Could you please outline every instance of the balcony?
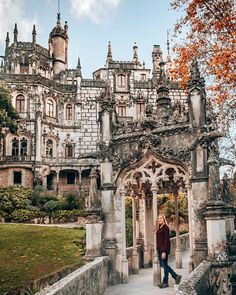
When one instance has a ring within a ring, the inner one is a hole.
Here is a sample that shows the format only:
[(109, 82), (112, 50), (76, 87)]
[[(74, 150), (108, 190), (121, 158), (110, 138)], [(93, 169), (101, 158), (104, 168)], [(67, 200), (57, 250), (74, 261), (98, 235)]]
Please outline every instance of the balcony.
[(30, 156), (24, 155), (26, 156), (1, 156), (0, 158), (0, 162), (3, 163), (16, 163), (14, 162), (28, 163), (33, 162), (35, 158), (34, 156)]

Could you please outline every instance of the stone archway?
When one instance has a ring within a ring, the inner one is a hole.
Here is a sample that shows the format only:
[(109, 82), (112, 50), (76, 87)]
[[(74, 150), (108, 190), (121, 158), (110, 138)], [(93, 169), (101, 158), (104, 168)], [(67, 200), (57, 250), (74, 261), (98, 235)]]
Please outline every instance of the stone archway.
[[(135, 212), (138, 207), (139, 223), (138, 228), (140, 237), (144, 248), (144, 266), (149, 266), (152, 264), (158, 263), (155, 259), (155, 241), (153, 233), (153, 228), (158, 214), (157, 195), (163, 193), (176, 193), (180, 187), (185, 187), (186, 190), (189, 179), (188, 169), (180, 162), (167, 159), (155, 154), (148, 150), (145, 156), (139, 161), (126, 168), (118, 175), (116, 183), (118, 188), (115, 195), (114, 202), (114, 210), (116, 221), (116, 236), (118, 252), (116, 265), (123, 277), (122, 282), (127, 281), (128, 273), (128, 263), (126, 258), (125, 223), (125, 197), (130, 196), (134, 198), (133, 205), (133, 212)], [(137, 241), (133, 239), (134, 255), (137, 255)], [(134, 260), (134, 267), (138, 268), (139, 262)], [(154, 274), (155, 272), (155, 265), (154, 267)], [(132, 236), (135, 237), (136, 233)]]

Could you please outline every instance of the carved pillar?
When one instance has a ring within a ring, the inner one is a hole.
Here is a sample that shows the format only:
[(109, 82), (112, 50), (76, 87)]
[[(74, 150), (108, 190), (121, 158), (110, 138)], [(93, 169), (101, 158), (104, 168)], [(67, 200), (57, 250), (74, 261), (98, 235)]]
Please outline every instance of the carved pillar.
[(137, 221), (136, 220), (136, 199), (134, 195), (132, 198), (132, 214), (133, 232), (133, 259), (132, 272), (135, 273), (139, 273), (139, 257), (137, 251), (137, 240), (136, 225)]
[(128, 275), (129, 277), (128, 268), (128, 262), (126, 252), (126, 236), (125, 217), (125, 202), (126, 190), (122, 188), (120, 191), (121, 205), (121, 215), (122, 217), (121, 222), (121, 226), (122, 244), (122, 258), (121, 262), (122, 270), (121, 276), (122, 274), (122, 283), (128, 283)]
[(102, 234), (103, 246), (103, 254), (110, 256), (111, 260), (111, 270), (109, 274), (109, 283), (114, 284), (121, 282), (117, 281), (116, 272), (116, 264), (117, 248), (117, 244), (115, 236), (115, 220), (114, 199), (113, 201), (114, 195), (114, 186), (112, 178), (112, 163), (106, 158), (101, 164), (101, 192), (102, 210), (104, 217), (104, 222)]
[(97, 176), (96, 169), (94, 168), (91, 169), (90, 178), (89, 196), (88, 205), (88, 210), (92, 210), (97, 208), (98, 204), (97, 195)]
[[(161, 271), (160, 264), (157, 253), (156, 244), (156, 231), (154, 231), (153, 240), (154, 238), (154, 251), (153, 270), (153, 285), (156, 286), (160, 285), (161, 283)], [(152, 193), (153, 197), (153, 228), (156, 228), (158, 214), (159, 214), (158, 210), (157, 197), (157, 191), (158, 189), (156, 185), (153, 185), (151, 188)]]
[(178, 199), (178, 193), (176, 192), (174, 193), (175, 207), (175, 220), (176, 238), (176, 249), (175, 253), (176, 267), (178, 269), (182, 268), (182, 258), (180, 245), (179, 228), (179, 216)]
[(188, 209), (189, 227), (189, 236), (190, 254), (189, 269), (189, 273), (193, 271), (194, 267), (193, 258), (193, 249), (194, 241), (193, 226), (192, 209), (193, 211), (192, 204), (192, 199), (191, 188), (190, 183), (187, 183), (186, 186), (187, 191), (188, 205)]
[(56, 171), (56, 192), (58, 196), (60, 192), (59, 183), (59, 179), (60, 171)]
[(144, 246), (144, 267), (149, 267), (149, 258), (148, 245), (147, 228), (147, 216), (146, 199), (144, 195), (142, 200), (143, 202), (143, 230)]

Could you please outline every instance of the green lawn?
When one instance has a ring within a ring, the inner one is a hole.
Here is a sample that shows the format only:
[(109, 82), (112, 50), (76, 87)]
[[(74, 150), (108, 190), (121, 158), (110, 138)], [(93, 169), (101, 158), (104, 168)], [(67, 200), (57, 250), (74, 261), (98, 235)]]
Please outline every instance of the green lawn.
[(1, 295), (13, 288), (25, 286), (34, 281), (69, 266), (80, 264), (82, 265), (81, 248), (78, 244), (73, 242), (74, 240), (83, 239), (85, 234), (84, 230), (78, 229), (70, 229), (51, 227), (45, 227), (29, 225), (12, 225), (0, 224), (0, 295)]

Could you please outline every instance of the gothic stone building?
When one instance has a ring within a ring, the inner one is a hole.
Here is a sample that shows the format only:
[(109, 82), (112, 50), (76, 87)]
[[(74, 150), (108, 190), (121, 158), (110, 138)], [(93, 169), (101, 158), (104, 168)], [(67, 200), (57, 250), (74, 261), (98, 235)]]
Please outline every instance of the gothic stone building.
[[(188, 92), (184, 92), (170, 77), (170, 66), (171, 62), (169, 54), (165, 65), (160, 47), (155, 44), (152, 53), (153, 70), (146, 69), (145, 64), (140, 63), (138, 56), (138, 47), (134, 44), (132, 61), (114, 61), (109, 43), (105, 66), (93, 72), (93, 79), (83, 79), (79, 61), (76, 69), (68, 69), (68, 27), (66, 22), (63, 28), (59, 17), (56, 25), (50, 33), (48, 50), (37, 44), (35, 26), (32, 33), (32, 42), (19, 42), (17, 26), (15, 26), (13, 43), (11, 44), (7, 33), (5, 53), (1, 67), (0, 78), (10, 90), (13, 105), (20, 115), (18, 133), (12, 134), (7, 130), (2, 130), (0, 149), (0, 186), (19, 185), (32, 188), (36, 184), (41, 184), (46, 189), (61, 195), (67, 190), (86, 191), (89, 196), (88, 206), (93, 209), (97, 207), (97, 192), (99, 187), (101, 196), (104, 225), (101, 231), (101, 223), (97, 223), (96, 231), (87, 240), (87, 254), (96, 256), (105, 253), (113, 257), (113, 282), (126, 282), (128, 275), (128, 263), (126, 255), (125, 226), (125, 199), (128, 195), (133, 201), (134, 232), (133, 237), (134, 255), (138, 244), (142, 245), (144, 252), (144, 265), (149, 265), (156, 255), (152, 230), (158, 214), (158, 193), (173, 193), (177, 196), (180, 189), (186, 191), (188, 197), (190, 236), (190, 263), (195, 266), (208, 256), (215, 258), (219, 253), (223, 253), (227, 224), (232, 224), (232, 218), (226, 218), (219, 195), (219, 158), (216, 140), (219, 135), (210, 114), (204, 88), (204, 82), (200, 75), (196, 61), (192, 65)], [(139, 263), (136, 255), (133, 271), (137, 271)], [(158, 269), (154, 263), (154, 277), (157, 277)], [(213, 210), (215, 205), (218, 211)]]

